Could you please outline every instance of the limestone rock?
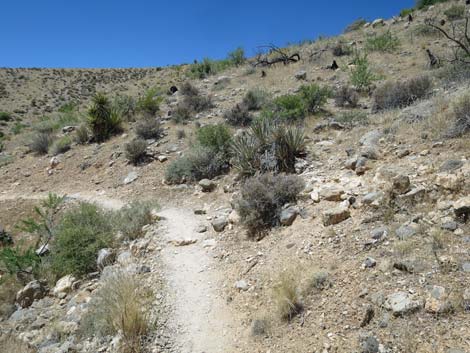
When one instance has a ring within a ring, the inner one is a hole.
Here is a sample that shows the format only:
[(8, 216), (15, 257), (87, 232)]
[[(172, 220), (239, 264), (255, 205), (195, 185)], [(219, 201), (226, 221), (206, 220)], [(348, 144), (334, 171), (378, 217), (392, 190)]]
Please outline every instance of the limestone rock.
[(420, 309), (423, 304), (412, 295), (406, 292), (400, 291), (388, 296), (384, 304), (385, 308), (392, 311), (395, 316), (400, 316), (406, 314), (411, 313)]
[(22, 308), (26, 308), (30, 306), (36, 300), (44, 298), (47, 293), (46, 289), (41, 282), (35, 280), (30, 282), (21, 290), (17, 293), (16, 297), (16, 301)]
[(214, 181), (207, 179), (201, 179), (198, 184), (202, 189), (203, 192), (209, 192), (213, 191), (216, 187), (217, 185)]
[(66, 275), (57, 281), (55, 286), (52, 291), (54, 295), (60, 298), (62, 298), (67, 294), (72, 291), (75, 281), (76, 283), (76, 279), (74, 276), (70, 275)]
[(349, 218), (350, 218), (350, 212), (347, 206), (343, 205), (339, 205), (341, 206), (334, 207), (324, 211), (323, 216), (323, 225), (326, 226), (334, 225), (342, 222)]
[(220, 216), (216, 218), (212, 221), (212, 223), (213, 229), (217, 232), (222, 232), (228, 224), (228, 218), (224, 216)]
[(282, 225), (287, 226), (288, 226), (292, 225), (296, 218), (298, 214), (298, 208), (296, 207), (289, 207), (289, 208), (282, 210), (280, 217), (280, 221)]

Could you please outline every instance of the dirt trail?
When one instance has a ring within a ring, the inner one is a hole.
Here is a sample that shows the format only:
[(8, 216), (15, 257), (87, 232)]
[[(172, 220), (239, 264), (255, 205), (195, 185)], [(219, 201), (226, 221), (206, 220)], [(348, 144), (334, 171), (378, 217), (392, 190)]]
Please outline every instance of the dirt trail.
[(204, 353), (235, 352), (233, 343), (236, 337), (236, 331), (232, 322), (229, 310), (225, 302), (217, 292), (218, 283), (220, 278), (213, 266), (213, 262), (206, 248), (203, 247), (200, 234), (195, 231), (200, 222), (191, 211), (179, 209), (167, 209), (158, 213), (165, 218), (164, 224), (166, 228), (166, 237), (168, 241), (176, 241), (186, 239), (197, 239), (197, 243), (187, 246), (166, 248), (161, 252), (168, 269), (167, 277), (170, 285), (174, 292), (175, 301), (174, 305), (178, 332), (177, 343), (181, 348), (181, 353)]

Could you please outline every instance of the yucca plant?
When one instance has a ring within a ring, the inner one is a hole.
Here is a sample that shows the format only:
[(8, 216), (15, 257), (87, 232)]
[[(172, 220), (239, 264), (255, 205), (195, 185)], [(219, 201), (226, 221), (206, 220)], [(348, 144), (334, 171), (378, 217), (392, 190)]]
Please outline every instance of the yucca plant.
[(258, 155), (259, 145), (258, 146), (259, 141), (250, 134), (246, 134), (235, 137), (232, 142), (231, 146), (233, 157), (232, 163), (235, 169), (243, 176), (250, 176), (255, 174), (260, 168)]
[(88, 123), (93, 134), (94, 139), (99, 142), (105, 140), (117, 132), (121, 131), (121, 117), (118, 111), (113, 107), (108, 97), (101, 93), (97, 93), (92, 100), (92, 104), (88, 111)]
[(276, 147), (276, 157), (278, 164), (278, 170), (284, 172), (295, 173), (295, 160), (305, 149), (305, 136), (303, 128), (293, 126), (289, 127), (279, 125), (274, 132), (274, 143)]

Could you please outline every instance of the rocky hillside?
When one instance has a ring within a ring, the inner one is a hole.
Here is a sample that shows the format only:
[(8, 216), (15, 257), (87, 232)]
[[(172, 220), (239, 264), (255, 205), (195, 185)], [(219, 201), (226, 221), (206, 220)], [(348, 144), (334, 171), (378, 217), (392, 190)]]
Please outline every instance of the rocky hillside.
[(272, 48), (261, 57), (245, 59), (236, 50), (228, 59), (167, 68), (107, 70), (65, 69), (0, 69), (0, 352), (175, 352), (336, 352), (393, 353), (424, 352), (457, 353), (470, 352), (470, 105), (470, 71), (461, 47), (443, 34), (462, 39), (469, 10), (464, 1), (449, 1), (419, 10), (407, 11), (392, 19), (354, 23), (345, 34), (285, 48)]

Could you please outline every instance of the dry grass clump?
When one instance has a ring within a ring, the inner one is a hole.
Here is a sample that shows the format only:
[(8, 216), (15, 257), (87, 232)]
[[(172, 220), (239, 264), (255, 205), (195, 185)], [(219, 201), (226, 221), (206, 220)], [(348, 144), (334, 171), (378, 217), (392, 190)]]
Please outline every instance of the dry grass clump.
[(136, 134), (139, 138), (146, 139), (157, 139), (161, 137), (162, 132), (161, 125), (159, 120), (155, 118), (147, 118), (140, 119), (137, 123), (135, 129)]
[(143, 161), (146, 156), (147, 143), (144, 139), (140, 138), (136, 138), (125, 145), (125, 153), (126, 157), (132, 164), (136, 165), (141, 162)]
[(470, 95), (467, 94), (463, 96), (454, 103), (453, 110), (455, 121), (453, 125), (446, 134), (446, 136), (452, 138), (461, 137), (469, 132), (470, 132)]
[(280, 318), (284, 320), (290, 320), (303, 310), (303, 306), (300, 294), (299, 281), (296, 277), (293, 271), (285, 271), (280, 276), (273, 290), (273, 300), (277, 312)]
[(143, 286), (136, 276), (121, 270), (116, 271), (108, 274), (104, 280), (101, 288), (97, 291), (81, 324), (82, 333), (86, 335), (105, 335), (121, 333), (122, 337), (121, 352), (128, 353), (137, 353), (142, 352), (142, 339), (147, 334), (149, 327), (149, 318), (148, 313), (151, 302), (152, 295), (151, 291)]
[(335, 96), (335, 104), (339, 107), (349, 107), (353, 108), (357, 107), (359, 100), (359, 95), (355, 90), (351, 88), (346, 86), (342, 86), (336, 93)]
[(21, 340), (17, 338), (11, 334), (7, 334), (0, 336), (0, 351), (3, 353), (33, 353), (37, 352), (37, 350)]

